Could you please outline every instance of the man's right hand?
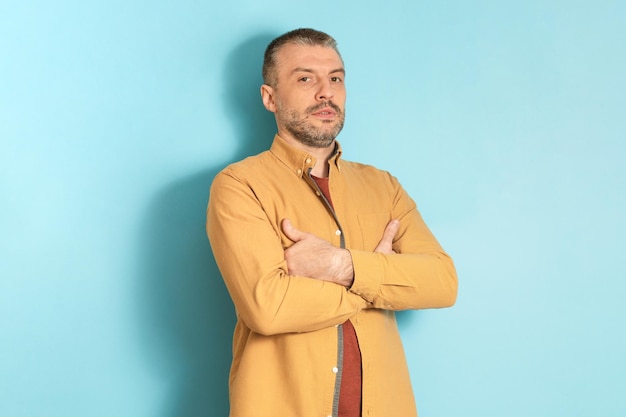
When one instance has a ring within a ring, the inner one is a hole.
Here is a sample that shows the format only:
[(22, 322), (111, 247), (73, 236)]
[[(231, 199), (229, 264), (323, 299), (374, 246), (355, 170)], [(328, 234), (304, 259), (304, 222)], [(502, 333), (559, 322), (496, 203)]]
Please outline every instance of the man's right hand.
[[(294, 245), (284, 251), (289, 273), (327, 281), (331, 281), (349, 288), (352, 284), (354, 278), (352, 261), (349, 251), (335, 247), (328, 242), (312, 234), (301, 231), (294, 227), (288, 219), (284, 219), (282, 223), (282, 230), (290, 240), (294, 241)], [(387, 224), (382, 237), (374, 251), (378, 253), (389, 254), (397, 253), (392, 248), (394, 238), (399, 229), (400, 223), (398, 219), (393, 219)]]
[(349, 250), (339, 248), (313, 234), (304, 232), (294, 227), (289, 219), (283, 219), (282, 224), (283, 233), (295, 244), (288, 248), (284, 252), (289, 274), (298, 275), (321, 280), (333, 282), (347, 287), (351, 286), (354, 278), (352, 260)]

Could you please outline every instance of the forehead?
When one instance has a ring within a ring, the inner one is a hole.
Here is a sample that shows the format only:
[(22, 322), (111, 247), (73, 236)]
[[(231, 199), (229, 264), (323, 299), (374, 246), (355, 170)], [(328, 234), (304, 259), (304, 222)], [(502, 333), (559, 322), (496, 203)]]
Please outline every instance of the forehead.
[(287, 44), (278, 51), (277, 58), (277, 66), (279, 77), (282, 75), (287, 75), (298, 69), (304, 68), (309, 70), (322, 72), (343, 69), (343, 63), (340, 56), (333, 48), (329, 47), (305, 45), (291, 44)]

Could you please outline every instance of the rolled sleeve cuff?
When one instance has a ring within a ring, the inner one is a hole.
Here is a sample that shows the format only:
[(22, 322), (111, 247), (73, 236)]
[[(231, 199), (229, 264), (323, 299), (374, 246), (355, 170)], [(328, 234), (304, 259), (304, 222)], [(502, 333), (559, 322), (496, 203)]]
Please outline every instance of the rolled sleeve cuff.
[(384, 271), (383, 258), (382, 254), (352, 250), (350, 250), (352, 258), (354, 273), (354, 281), (349, 291), (364, 298), (368, 302), (373, 303), (376, 298), (379, 294), (380, 289), (383, 279)]

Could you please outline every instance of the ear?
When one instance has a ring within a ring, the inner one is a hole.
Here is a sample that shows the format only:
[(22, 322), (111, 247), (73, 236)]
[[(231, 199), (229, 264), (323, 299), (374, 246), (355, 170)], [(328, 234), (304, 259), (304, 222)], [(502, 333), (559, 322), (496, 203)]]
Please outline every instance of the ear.
[(266, 84), (263, 84), (260, 89), (262, 100), (264, 105), (267, 110), (274, 113), (276, 110), (276, 106), (274, 98), (274, 88)]

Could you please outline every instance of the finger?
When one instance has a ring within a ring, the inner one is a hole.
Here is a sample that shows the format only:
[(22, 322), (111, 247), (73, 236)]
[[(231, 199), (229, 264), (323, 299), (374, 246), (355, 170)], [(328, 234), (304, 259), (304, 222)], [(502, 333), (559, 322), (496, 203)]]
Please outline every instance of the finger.
[(383, 235), (378, 245), (375, 250), (375, 252), (389, 253), (393, 253), (392, 244), (393, 246), (393, 241), (400, 227), (400, 222), (396, 219), (392, 219), (387, 225), (383, 233)]
[(392, 219), (387, 225), (383, 234), (383, 239), (381, 239), (389, 242), (389, 243), (393, 243), (393, 240), (399, 230), (400, 226), (400, 221), (396, 219)]
[(306, 233), (301, 231), (294, 227), (289, 219), (285, 218), (281, 223), (282, 229), (285, 234), (288, 238), (294, 242), (298, 242), (306, 237)]

